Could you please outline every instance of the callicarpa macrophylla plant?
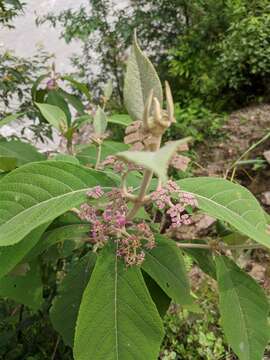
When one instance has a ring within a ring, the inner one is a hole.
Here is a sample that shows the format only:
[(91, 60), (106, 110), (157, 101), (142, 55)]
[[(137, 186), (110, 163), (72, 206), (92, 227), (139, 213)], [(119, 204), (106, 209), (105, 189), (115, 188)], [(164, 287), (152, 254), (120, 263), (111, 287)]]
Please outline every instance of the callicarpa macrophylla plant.
[[(270, 335), (268, 322), (269, 308), (268, 299), (258, 284), (237, 265), (238, 252), (259, 247), (270, 248), (270, 240), (266, 214), (252, 194), (242, 186), (220, 178), (189, 178), (176, 181), (168, 176), (171, 166), (181, 169), (186, 163), (186, 159), (178, 153), (187, 148), (188, 138), (163, 144), (162, 137), (174, 121), (173, 100), (169, 85), (165, 84), (164, 91), (154, 67), (140, 49), (135, 36), (125, 78), (125, 104), (133, 122), (126, 127), (125, 145), (106, 141), (106, 115), (94, 119), (94, 133), (95, 143), (71, 156), (53, 160), (32, 158), (11, 171), (4, 170), (0, 180), (0, 296), (14, 299), (35, 311), (49, 301), (51, 322), (66, 344), (73, 348), (75, 360), (134, 360), (157, 360), (164, 333), (162, 318), (172, 301), (192, 312), (199, 306), (199, 300), (190, 290), (183, 255), (186, 251), (202, 269), (217, 282), (222, 326), (229, 344), (240, 360), (261, 360)], [(177, 233), (182, 227), (191, 225), (195, 213), (204, 213), (220, 221), (226, 228), (226, 236), (219, 235), (216, 240), (177, 241)], [(53, 265), (57, 280), (57, 293), (43, 298), (40, 272), (44, 263)]]

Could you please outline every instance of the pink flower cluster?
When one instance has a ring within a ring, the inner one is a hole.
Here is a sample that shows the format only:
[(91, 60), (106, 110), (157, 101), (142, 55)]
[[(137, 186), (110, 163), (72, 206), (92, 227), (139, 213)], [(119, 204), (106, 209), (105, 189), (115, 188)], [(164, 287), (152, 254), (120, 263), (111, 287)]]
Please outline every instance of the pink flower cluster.
[(98, 199), (104, 195), (106, 198), (106, 205), (104, 209), (100, 210), (91, 205), (86, 203), (81, 206), (79, 216), (82, 220), (86, 220), (91, 224), (90, 241), (94, 244), (94, 248), (97, 249), (102, 247), (111, 239), (117, 243), (117, 256), (122, 257), (127, 266), (139, 265), (143, 262), (145, 255), (144, 249), (152, 249), (155, 245), (155, 241), (154, 236), (149, 226), (145, 223), (141, 223), (137, 224), (133, 222), (127, 223), (126, 217), (128, 209), (125, 199), (119, 189), (113, 189), (105, 195), (100, 187), (91, 188), (87, 193), (88, 196), (94, 199)]
[(166, 210), (166, 213), (170, 216), (172, 228), (177, 228), (183, 225), (187, 225), (191, 224), (191, 216), (186, 212), (186, 208), (188, 205), (194, 208), (198, 206), (197, 201), (192, 194), (181, 191), (181, 190), (175, 181), (169, 180), (165, 186), (152, 193), (151, 198), (152, 200), (160, 210)]

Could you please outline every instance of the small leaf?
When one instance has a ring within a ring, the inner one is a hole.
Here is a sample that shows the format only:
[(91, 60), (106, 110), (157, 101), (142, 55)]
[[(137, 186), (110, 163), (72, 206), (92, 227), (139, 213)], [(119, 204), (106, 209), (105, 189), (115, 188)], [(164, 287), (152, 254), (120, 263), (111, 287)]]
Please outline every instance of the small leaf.
[(263, 291), (257, 283), (247, 274), (243, 271), (231, 260), (224, 256), (216, 257), (217, 274), (220, 298), (220, 304), (219, 304), (222, 320), (222, 324), (227, 339), (230, 345), (240, 360), (259, 360), (263, 359), (263, 354), (270, 337), (270, 329), (267, 321), (267, 317), (269, 313), (269, 303)]
[[(105, 160), (105, 158), (111, 155), (114, 155), (120, 151), (125, 151), (128, 147), (127, 145), (119, 142), (113, 141), (105, 141), (102, 143), (101, 152), (101, 161)], [(89, 164), (95, 165), (96, 161), (97, 153), (97, 148), (96, 146), (92, 144), (85, 147), (80, 151), (76, 155), (80, 162), (81, 163), (85, 165), (91, 165)]]
[(98, 107), (97, 111), (94, 117), (93, 123), (94, 129), (95, 134), (99, 136), (104, 134), (106, 130), (107, 126), (107, 117), (104, 111), (99, 107)]
[(78, 113), (78, 115), (83, 115), (84, 113), (84, 106), (79, 97), (73, 94), (71, 94), (62, 89), (58, 89), (59, 93)]
[(16, 113), (16, 114), (9, 115), (5, 117), (0, 120), (0, 127), (1, 127), (8, 124), (13, 121), (18, 119), (20, 117), (24, 115), (26, 113), (21, 112), (20, 113)]
[(39, 265), (35, 262), (29, 264), (29, 270), (22, 275), (16, 275), (10, 274), (0, 279), (0, 296), (9, 298), (17, 302), (25, 305), (35, 310), (39, 309), (41, 305), (43, 300), (43, 295), (42, 297), (43, 290), (40, 272)]
[(146, 250), (146, 257), (142, 265), (143, 270), (149, 274), (169, 297), (175, 302), (182, 305), (190, 305), (192, 302), (189, 285), (184, 262), (180, 249), (178, 249), (174, 241), (165, 238), (161, 236), (156, 236), (157, 246), (151, 250)]
[(111, 79), (110, 79), (105, 86), (103, 91), (104, 93), (104, 97), (105, 95), (106, 100), (109, 100), (111, 97), (113, 90), (113, 84)]
[(163, 96), (162, 87), (158, 76), (152, 64), (148, 58), (144, 55), (139, 46), (135, 35), (130, 57), (128, 61), (127, 70), (125, 78), (124, 91), (124, 99), (125, 105), (131, 117), (135, 120), (142, 120), (143, 116), (143, 112), (145, 107), (146, 102), (152, 89), (154, 90), (154, 95), (158, 100), (162, 108)]
[(17, 164), (17, 159), (13, 157), (9, 157), (3, 156), (0, 155), (0, 171), (7, 172), (12, 170), (16, 168)]
[(64, 97), (63, 97), (61, 92), (60, 89), (56, 89), (58, 90), (52, 90), (48, 91), (47, 100), (46, 98), (46, 103), (52, 105), (56, 106), (62, 110), (65, 113), (68, 125), (70, 125), (71, 121), (71, 113), (67, 102)]
[(73, 343), (75, 331), (75, 327), (80, 305), (84, 290), (89, 280), (95, 264), (96, 259), (96, 255), (92, 253), (89, 253), (81, 259), (74, 265), (71, 268), (60, 284), (57, 292), (57, 296), (54, 298), (50, 313), (50, 318), (54, 327), (62, 336), (65, 343), (71, 347), (73, 347)]
[(171, 142), (167, 144), (157, 151), (153, 152), (147, 151), (126, 151), (116, 154), (116, 156), (123, 160), (134, 163), (147, 169), (152, 171), (159, 177), (162, 182), (166, 182), (167, 178), (167, 170), (169, 166), (170, 160), (177, 150), (180, 145), (185, 143), (190, 140), (190, 138), (186, 138), (181, 140)]
[(267, 226), (265, 214), (257, 200), (246, 188), (223, 179), (204, 177), (192, 178), (178, 181), (179, 186), (183, 191), (191, 194), (197, 199), (199, 209), (213, 217), (228, 223), (241, 233), (262, 244), (269, 248), (270, 248), (270, 236), (267, 232)]
[(117, 257), (115, 245), (107, 245), (102, 251), (99, 256), (93, 273), (84, 293), (78, 317), (75, 336), (74, 357), (77, 360), (87, 360), (91, 359), (100, 360), (108, 359), (113, 360), (156, 360), (158, 356), (161, 341), (163, 337), (163, 326), (157, 310), (150, 296), (142, 276), (140, 269), (136, 266), (126, 268), (125, 264)]
[(61, 132), (63, 132), (67, 130), (68, 124), (67, 118), (63, 110), (61, 109), (57, 106), (48, 104), (36, 103), (35, 102), (36, 105), (39, 109), (41, 113), (44, 117), (50, 124)]
[(62, 79), (65, 80), (69, 81), (75, 89), (79, 90), (80, 92), (84, 94), (89, 101), (92, 101), (92, 97), (87, 85), (88, 84), (82, 83), (74, 79), (70, 76), (63, 76)]
[(115, 114), (113, 115), (112, 115), (108, 118), (108, 122), (114, 124), (120, 125), (125, 127), (129, 126), (132, 122), (132, 120), (130, 116), (126, 114)]

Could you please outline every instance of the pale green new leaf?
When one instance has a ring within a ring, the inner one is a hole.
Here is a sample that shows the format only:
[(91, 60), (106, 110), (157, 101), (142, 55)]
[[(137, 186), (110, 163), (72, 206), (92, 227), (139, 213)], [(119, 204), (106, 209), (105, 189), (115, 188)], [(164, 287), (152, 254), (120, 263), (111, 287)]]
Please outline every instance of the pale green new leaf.
[(143, 116), (143, 112), (145, 107), (146, 102), (152, 89), (153, 89), (154, 95), (158, 100), (162, 107), (163, 97), (162, 87), (158, 76), (151, 62), (144, 54), (140, 48), (137, 41), (136, 36), (134, 36), (134, 40), (130, 56), (128, 62), (127, 66), (127, 70), (125, 78), (124, 89), (124, 99), (125, 105), (131, 117), (135, 120), (142, 120)]
[(60, 284), (57, 293), (57, 295), (54, 299), (50, 312), (50, 318), (54, 327), (62, 336), (65, 343), (73, 348), (73, 344), (76, 322), (81, 301), (85, 288), (88, 283), (96, 261), (96, 255), (92, 253), (89, 253), (74, 265), (71, 268)]
[(215, 178), (202, 177), (200, 178), (191, 178), (178, 181), (179, 186), (182, 190), (191, 194), (197, 199), (199, 209), (213, 217), (227, 222), (241, 233), (258, 242), (270, 248), (270, 236), (267, 231), (267, 227), (265, 215), (263, 210), (256, 199), (246, 188), (223, 179)]
[(94, 117), (93, 124), (95, 134), (99, 136), (104, 134), (106, 130), (107, 126), (107, 117), (104, 111), (104, 110), (99, 107), (98, 107), (97, 111)]
[(30, 269), (24, 273), (26, 274), (17, 275), (9, 274), (0, 279), (0, 297), (8, 298), (13, 300), (18, 303), (23, 304), (29, 307), (34, 310), (39, 309), (43, 301), (43, 288), (41, 278), (40, 270), (37, 262), (27, 264)]
[(105, 95), (106, 100), (109, 100), (111, 97), (113, 90), (113, 84), (111, 78), (106, 84), (103, 91), (104, 93), (104, 97)]
[(149, 274), (169, 297), (176, 303), (183, 305), (190, 305), (192, 302), (188, 280), (184, 262), (180, 249), (178, 249), (175, 242), (162, 236), (157, 235), (156, 238), (157, 246), (150, 250), (146, 250), (146, 258), (142, 265), (143, 270)]
[(165, 182), (167, 179), (167, 172), (169, 165), (171, 159), (176, 152), (178, 147), (182, 144), (187, 143), (191, 138), (186, 138), (181, 140), (171, 142), (167, 144), (160, 149), (154, 152), (146, 151), (126, 151), (116, 154), (119, 158), (125, 161), (131, 162), (144, 168), (152, 171), (159, 177), (162, 182)]
[(263, 291), (257, 283), (247, 274), (243, 271), (232, 261), (224, 256), (218, 256), (216, 259), (217, 273), (220, 301), (219, 305), (222, 319), (222, 325), (227, 339), (230, 345), (240, 360), (262, 360), (263, 356), (264, 350), (270, 338), (270, 329), (267, 320), (269, 312), (269, 303)]
[(6, 246), (14, 244), (20, 241), (35, 228), (42, 224), (47, 223), (68, 210), (81, 204), (86, 198), (86, 191), (90, 188), (99, 185), (103, 187), (113, 186), (113, 181), (100, 172), (89, 169), (73, 164), (60, 161), (44, 161), (46, 162), (33, 163), (25, 165), (13, 171), (3, 178), (0, 183), (0, 214), (2, 218), (2, 225), (0, 225), (0, 246)]
[(50, 124), (61, 132), (66, 131), (68, 126), (68, 121), (66, 115), (62, 109), (61, 109), (57, 106), (49, 104), (41, 103), (35, 103), (36, 105), (39, 109), (41, 113), (44, 117)]
[(19, 141), (20, 140), (14, 140), (10, 141), (2, 140), (0, 142), (0, 156), (7, 157), (16, 158), (17, 160), (17, 166), (20, 166), (29, 162), (32, 162), (45, 160), (45, 156), (37, 151), (33, 146), (27, 143)]
[(74, 356), (76, 360), (87, 360), (91, 359), (100, 360), (156, 360), (158, 356), (160, 346), (163, 336), (163, 330), (162, 323), (157, 310), (149, 294), (139, 267), (135, 266), (128, 268), (125, 265), (117, 256), (115, 247), (109, 245), (104, 248), (99, 256), (94, 270), (83, 296), (76, 327), (74, 350)]

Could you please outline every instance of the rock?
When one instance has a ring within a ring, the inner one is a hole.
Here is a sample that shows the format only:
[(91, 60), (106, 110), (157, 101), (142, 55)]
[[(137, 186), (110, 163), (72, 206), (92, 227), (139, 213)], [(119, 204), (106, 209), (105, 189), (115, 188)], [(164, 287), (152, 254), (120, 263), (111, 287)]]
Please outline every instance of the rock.
[(265, 191), (267, 192), (262, 193), (261, 199), (262, 203), (268, 206), (270, 206), (270, 191)]
[(270, 150), (268, 150), (263, 153), (263, 154), (268, 163), (270, 164)]

